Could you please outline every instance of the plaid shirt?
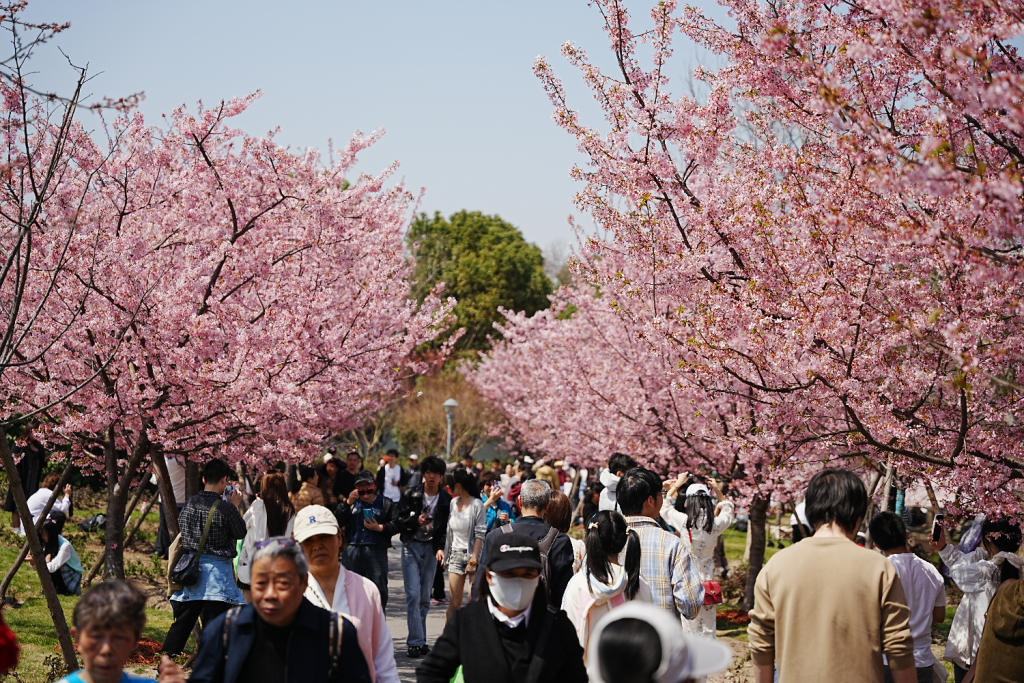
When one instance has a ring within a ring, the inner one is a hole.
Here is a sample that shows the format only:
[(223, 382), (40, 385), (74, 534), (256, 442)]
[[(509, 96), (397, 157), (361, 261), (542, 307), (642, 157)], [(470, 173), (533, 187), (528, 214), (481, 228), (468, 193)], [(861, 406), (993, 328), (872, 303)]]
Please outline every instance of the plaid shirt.
[(704, 592), (697, 566), (691, 553), (676, 536), (662, 529), (653, 519), (643, 516), (625, 516), (628, 527), (638, 533), (641, 546), (641, 575), (648, 583), (652, 591), (655, 604), (677, 616), (692, 619), (696, 617), (703, 603)]
[[(222, 499), (215, 512), (215, 516), (210, 528), (205, 547), (204, 553), (232, 558), (236, 555), (236, 541), (246, 536), (246, 524), (236, 507)], [(188, 552), (196, 552), (211, 507), (221, 496), (214, 492), (202, 491), (188, 501), (179, 516), (179, 527), (182, 537), (182, 548)]]

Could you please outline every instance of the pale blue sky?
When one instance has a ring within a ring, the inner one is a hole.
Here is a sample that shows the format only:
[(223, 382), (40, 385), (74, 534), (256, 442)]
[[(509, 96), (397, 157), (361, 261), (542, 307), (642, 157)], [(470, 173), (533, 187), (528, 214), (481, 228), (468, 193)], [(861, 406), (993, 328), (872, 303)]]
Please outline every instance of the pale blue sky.
[[(159, 123), (159, 114), (202, 100), (206, 105), (261, 89), (264, 95), (235, 124), (256, 135), (280, 126), (278, 141), (294, 148), (317, 147), (326, 152), (329, 137), (340, 148), (357, 128), (365, 132), (384, 127), (388, 134), (362, 159), (361, 170), (377, 172), (396, 159), (402, 163), (398, 175), (414, 193), (425, 187), (423, 210), (448, 214), (463, 208), (498, 214), (521, 229), (527, 238), (542, 247), (574, 240), (567, 223), (576, 186), (567, 175), (579, 157), (574, 140), (551, 121), (551, 106), (531, 70), (535, 56), (547, 54), (589, 122), (598, 123), (599, 113), (574, 70), (558, 55), (561, 43), (572, 39), (605, 65), (610, 57), (599, 14), (583, 0), (522, 0), (510, 3), (465, 0), (369, 2), (298, 0), (286, 3), (259, 0), (181, 0), (167, 4), (136, 0), (36, 0), (30, 5), (29, 18), (73, 24), (54, 41), (75, 63), (87, 63), (96, 77), (89, 90), (96, 96), (119, 96), (145, 90), (142, 109), (150, 122)], [(33, 62), (39, 84), (64, 90), (75, 78), (58, 51), (47, 46)], [(675, 76), (689, 75), (696, 60), (692, 48), (680, 42)], [(639, 21), (648, 17), (650, 1), (630, 3)]]

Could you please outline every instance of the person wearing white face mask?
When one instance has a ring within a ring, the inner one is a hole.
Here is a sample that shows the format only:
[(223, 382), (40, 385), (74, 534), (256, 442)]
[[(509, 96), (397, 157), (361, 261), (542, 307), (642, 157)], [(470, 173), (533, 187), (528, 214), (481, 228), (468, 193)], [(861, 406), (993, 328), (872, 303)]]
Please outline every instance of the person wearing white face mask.
[(549, 606), (540, 577), (542, 565), (538, 543), (525, 533), (513, 532), (493, 536), (488, 547), (486, 573), (473, 602), (453, 614), (447, 622), (443, 633), (417, 670), (417, 683), (448, 683), (461, 667), (464, 681), (485, 681), (496, 683), (585, 683), (588, 679), (582, 650), (573, 626), (564, 612)]

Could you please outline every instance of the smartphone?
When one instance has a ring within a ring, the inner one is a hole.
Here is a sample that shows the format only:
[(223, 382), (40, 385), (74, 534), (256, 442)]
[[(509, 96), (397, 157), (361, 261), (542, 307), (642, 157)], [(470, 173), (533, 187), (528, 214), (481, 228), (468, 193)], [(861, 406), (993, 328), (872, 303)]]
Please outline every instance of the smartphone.
[(369, 509), (364, 509), (363, 512), (364, 521), (370, 523), (375, 523), (376, 521), (373, 511)]
[(937, 542), (941, 533), (942, 525), (944, 518), (944, 514), (936, 514), (934, 517), (932, 529), (931, 534), (931, 542)]
[(236, 491), (236, 487), (232, 485), (228, 485), (225, 489), (223, 496), (225, 500), (229, 498)]

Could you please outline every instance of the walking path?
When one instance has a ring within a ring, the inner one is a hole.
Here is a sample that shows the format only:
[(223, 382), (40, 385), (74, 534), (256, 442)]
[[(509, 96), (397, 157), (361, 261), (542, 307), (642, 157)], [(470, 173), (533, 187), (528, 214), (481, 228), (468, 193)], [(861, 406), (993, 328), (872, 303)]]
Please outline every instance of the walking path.
[[(407, 647), (406, 639), (408, 632), (406, 615), (404, 586), (401, 568), (401, 544), (395, 540), (395, 547), (388, 552), (389, 571), (388, 602), (385, 612), (386, 620), (395, 644), (395, 656), (400, 679), (404, 683), (415, 683), (415, 670), (421, 660), (414, 660), (406, 657)], [(445, 611), (448, 605), (437, 605), (430, 608), (427, 619), (427, 643), (430, 647), (443, 630), (445, 622)], [(445, 581), (447, 595), (447, 577)]]

